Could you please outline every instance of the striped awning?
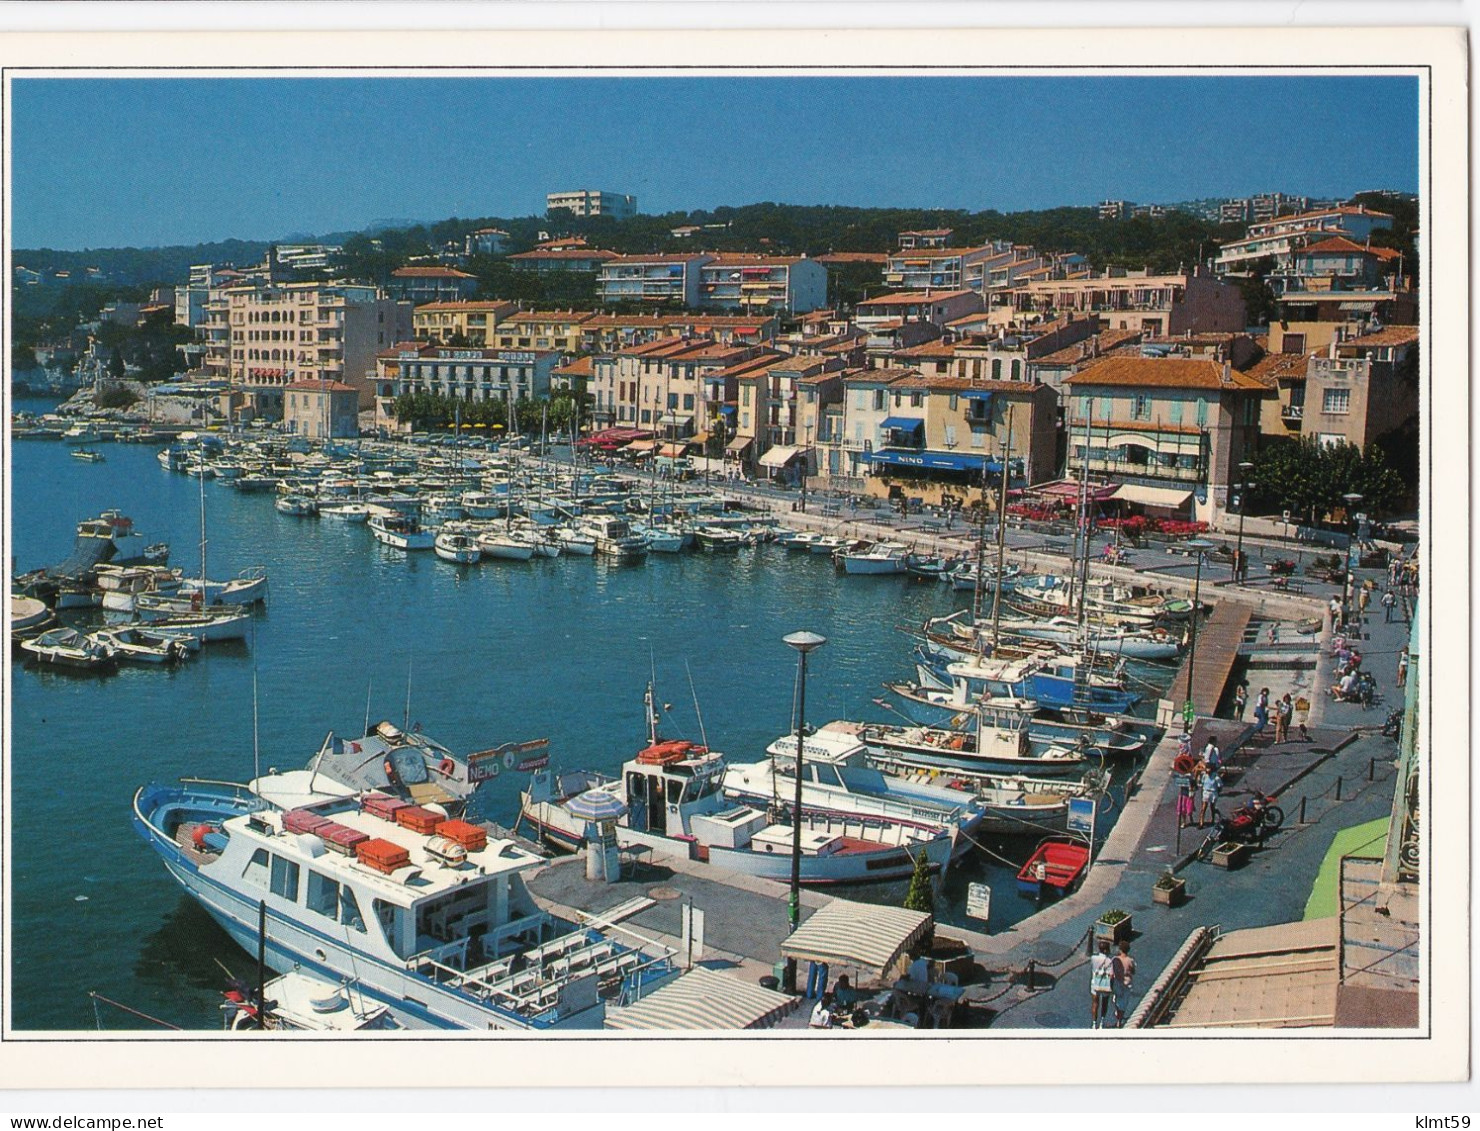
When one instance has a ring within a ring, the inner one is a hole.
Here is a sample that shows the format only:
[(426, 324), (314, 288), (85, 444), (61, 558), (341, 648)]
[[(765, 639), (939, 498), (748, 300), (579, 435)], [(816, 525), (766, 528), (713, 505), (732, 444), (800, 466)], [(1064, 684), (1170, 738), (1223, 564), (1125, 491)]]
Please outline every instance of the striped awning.
[(922, 937), (932, 921), (931, 914), (909, 910), (835, 900), (816, 912), (780, 944), (783, 957), (852, 967), (885, 976), (907, 949)]
[(606, 1016), (606, 1028), (629, 1030), (737, 1030), (770, 1028), (795, 1006), (800, 1000), (699, 966), (622, 1010), (609, 1007)]
[(684, 453), (688, 443), (681, 442), (677, 443), (664, 443), (658, 451), (658, 455), (663, 458), (668, 458), (672, 459), (681, 457)]

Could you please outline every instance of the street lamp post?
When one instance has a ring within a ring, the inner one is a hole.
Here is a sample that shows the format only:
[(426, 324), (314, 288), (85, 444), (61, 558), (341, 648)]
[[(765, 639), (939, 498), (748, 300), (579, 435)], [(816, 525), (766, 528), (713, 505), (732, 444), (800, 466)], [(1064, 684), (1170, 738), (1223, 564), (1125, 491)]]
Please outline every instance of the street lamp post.
[[(808, 631), (800, 631), (785, 636), (782, 641), (797, 651), (799, 659), (796, 723), (796, 741), (794, 767), (795, 783), (793, 818), (793, 838), (789, 906), (789, 933), (795, 933), (800, 923), (800, 879), (803, 778), (803, 746), (807, 655), (826, 643), (826, 638)], [(793, 957), (787, 959), (784, 971), (783, 987), (786, 993), (796, 993), (797, 960)]]
[(1241, 573), (1247, 573), (1243, 567), (1242, 542), (1244, 531), (1244, 520), (1247, 508), (1247, 492), (1256, 485), (1248, 481), (1248, 474), (1254, 465), (1246, 460), (1238, 465), (1242, 481), (1234, 485), (1238, 493), (1237, 498), (1239, 514), (1239, 524), (1231, 580), (1236, 583), (1239, 579)]
[(1189, 734), (1196, 714), (1193, 689), (1198, 623), (1200, 612), (1200, 575), (1204, 554), (1213, 544), (1207, 540), (1193, 539), (1184, 544), (1194, 550), (1196, 555), (1196, 566), (1190, 623), (1189, 653), (1187, 670), (1186, 695), (1184, 706), (1184, 720)]
[(1344, 632), (1350, 622), (1350, 603), (1355, 580), (1352, 564), (1352, 550), (1360, 528), (1358, 517), (1355, 513), (1355, 509), (1364, 499), (1360, 493), (1351, 492), (1343, 495), (1352, 529), (1346, 550), (1342, 594), (1342, 603), (1343, 613), (1342, 628)]

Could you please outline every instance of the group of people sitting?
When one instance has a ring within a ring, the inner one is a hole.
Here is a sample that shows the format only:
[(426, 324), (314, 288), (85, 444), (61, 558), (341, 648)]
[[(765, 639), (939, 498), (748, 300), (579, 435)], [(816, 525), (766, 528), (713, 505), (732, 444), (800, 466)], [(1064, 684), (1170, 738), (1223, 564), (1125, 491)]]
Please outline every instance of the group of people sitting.
[(1362, 670), (1363, 658), (1344, 637), (1338, 637), (1333, 643), (1333, 649), (1337, 664), (1334, 674), (1338, 677), (1330, 692), (1337, 701), (1358, 702), (1364, 706), (1371, 706), (1375, 692), (1375, 683), (1369, 674)]

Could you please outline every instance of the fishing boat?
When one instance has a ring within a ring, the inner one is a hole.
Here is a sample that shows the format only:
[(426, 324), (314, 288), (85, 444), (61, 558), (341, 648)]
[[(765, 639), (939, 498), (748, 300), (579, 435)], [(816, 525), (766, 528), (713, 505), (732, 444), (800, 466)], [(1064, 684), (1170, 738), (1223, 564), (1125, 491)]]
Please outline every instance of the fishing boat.
[(482, 555), (489, 558), (506, 560), (529, 561), (535, 556), (536, 549), (533, 540), (511, 530), (485, 530), (476, 537)]
[(458, 564), (473, 564), (481, 560), (484, 550), (477, 541), (467, 534), (455, 532), (439, 532), (434, 539), (434, 548), (437, 558)]
[(555, 528), (555, 535), (565, 553), (581, 556), (594, 556), (598, 544), (593, 536), (585, 534), (568, 525), (561, 525)]
[(318, 501), (309, 495), (295, 493), (281, 496), (273, 502), (275, 509), (281, 514), (297, 517), (311, 517), (319, 514), (319, 506)]
[(1084, 774), (1094, 753), (1089, 742), (1033, 743), (1027, 719), (1006, 719), (983, 712), (972, 712), (962, 728), (837, 721), (822, 729), (842, 732), (877, 754), (906, 757), (924, 766), (981, 773), (1022, 774), (1057, 777)]
[(373, 515), (368, 522), (369, 528), (378, 542), (394, 549), (405, 551), (420, 551), (434, 548), (435, 536), (432, 531), (424, 530), (416, 518), (398, 511), (388, 511), (382, 509)]
[(938, 580), (945, 576), (951, 566), (948, 560), (940, 554), (928, 554), (910, 553), (907, 560), (907, 571), (911, 576), (929, 580)]
[(105, 457), (103, 453), (95, 449), (83, 447), (75, 447), (69, 453), (72, 458), (87, 462), (96, 463), (105, 462)]
[[(139, 564), (155, 560), (150, 551), (158, 552), (156, 546), (146, 546), (142, 537), (134, 528), (133, 520), (117, 510), (102, 511), (98, 518), (84, 520), (77, 525), (77, 543), (74, 549), (74, 557), (90, 550), (95, 559), (89, 564), (94, 565), (106, 562), (117, 565)], [(169, 549), (165, 545), (164, 550), (166, 557)]]
[(102, 439), (102, 434), (89, 424), (76, 424), (64, 431), (61, 436), (62, 443), (72, 445), (79, 445), (97, 443)]
[[(612, 778), (590, 771), (559, 775), (549, 770), (536, 771), (521, 794), (520, 822), (528, 821), (549, 844), (574, 850), (609, 829), (619, 847), (647, 847), (703, 862), (718, 870), (788, 882), (791, 874), (794, 831), (790, 815), (780, 806), (757, 807), (727, 799), (723, 790), (726, 766), (723, 755), (691, 742), (659, 740), (651, 687), (648, 692), (649, 743)], [(801, 815), (800, 883), (808, 886), (871, 882), (908, 877), (914, 872), (916, 856), (923, 851), (931, 868), (945, 866), (953, 850), (954, 833), (943, 825), (881, 817), (867, 818), (810, 809), (804, 803)]]
[(988, 697), (1026, 697), (1050, 707), (1080, 707), (1106, 712), (1124, 713), (1140, 701), (1140, 695), (1125, 689), (1126, 677), (1122, 660), (1108, 671), (1095, 670), (1087, 655), (1040, 655), (1021, 658), (973, 655), (960, 659), (949, 653), (932, 649), (931, 645), (921, 645), (914, 651), (919, 688), (948, 693), (948, 702), (963, 708)]
[(427, 497), (421, 504), (421, 519), (426, 526), (439, 526), (445, 523), (460, 520), (467, 517), (467, 513), (457, 497), (441, 494), (434, 494)]
[(270, 970), (297, 971), (329, 983), (352, 980), (367, 997), (391, 1007), (406, 1027), (450, 1030), (550, 1030), (602, 1027), (605, 995), (624, 990), (632, 997), (678, 973), (666, 949), (653, 956), (539, 909), (526, 886), (525, 875), (543, 861), (511, 840), (490, 836), (486, 828), (375, 792), (352, 794), (285, 806), (264, 797), (292, 798), (297, 788), (311, 798), (306, 770), (267, 775), (248, 786), (193, 781), (142, 786), (133, 797), (133, 826), (186, 891), (250, 954), (260, 949)]
[(318, 509), (319, 517), (348, 523), (366, 523), (374, 512), (369, 505), (361, 502), (346, 502), (327, 505), (320, 504)]
[(199, 638), (203, 642), (218, 642), (234, 640), (245, 640), (252, 614), (234, 606), (221, 606), (208, 609), (190, 608), (188, 599), (184, 610), (173, 607), (178, 598), (154, 598), (171, 602), (171, 607), (145, 607), (145, 594), (136, 599), (135, 616), (150, 628), (175, 633), (186, 633)]
[(179, 662), (187, 656), (190, 650), (184, 642), (170, 634), (154, 632), (142, 627), (117, 627), (98, 630), (88, 634), (89, 638), (112, 650), (117, 660), (124, 663), (161, 664)]
[(293, 970), (267, 981), (259, 998), (245, 982), (229, 981), (222, 1005), (224, 1029), (240, 1032), (261, 1029), (286, 1032), (328, 1032), (395, 1031), (405, 1029), (390, 1007), (368, 998), (353, 978), (330, 982), (309, 975), (300, 970)]
[[(978, 586), (978, 574), (975, 562), (967, 561), (950, 571), (947, 577), (953, 589), (960, 591), (975, 591)], [(1015, 587), (1016, 579), (1022, 572), (1018, 566), (1004, 566), (1000, 579), (1002, 592), (1010, 592)], [(984, 565), (980, 575), (984, 588), (996, 588), (1000, 576), (992, 565)]]
[(744, 535), (732, 528), (711, 524), (698, 526), (695, 530), (695, 535), (703, 551), (709, 553), (729, 553), (738, 552), (745, 543)]
[(203, 580), (199, 578), (183, 578), (179, 587), (181, 594), (189, 596), (199, 593), (203, 595), (204, 604), (208, 606), (223, 605), (248, 606), (265, 601), (268, 591), (268, 578), (264, 567), (256, 566), (241, 571), (235, 578), (222, 582)]
[(575, 528), (595, 540), (597, 554), (610, 557), (620, 562), (639, 561), (646, 556), (648, 549), (647, 541), (634, 533), (628, 521), (620, 516), (604, 514), (587, 514)]
[(839, 555), (844, 572), (857, 575), (895, 575), (907, 573), (909, 566), (909, 551), (903, 544), (891, 542), (877, 542), (863, 549), (844, 551)]
[(507, 494), (470, 491), (462, 494), (456, 503), (468, 517), (476, 519), (487, 519), (503, 517), (507, 514), (509, 502)]
[(635, 524), (633, 529), (635, 534), (646, 539), (650, 553), (681, 553), (685, 548), (685, 537), (682, 532), (664, 527), (647, 524)]
[(82, 671), (101, 671), (110, 669), (116, 665), (116, 657), (112, 648), (71, 628), (59, 627), (22, 641), (19, 646), (36, 664)]
[(1018, 893), (1041, 900), (1048, 894), (1062, 896), (1072, 889), (1082, 878), (1089, 866), (1090, 846), (1082, 840), (1071, 837), (1050, 837), (1044, 839), (1018, 871), (1016, 881)]
[[(957, 852), (970, 849), (969, 835), (978, 830), (985, 812), (969, 794), (938, 786), (890, 777), (866, 763), (868, 748), (855, 734), (825, 728), (804, 736), (802, 744), (802, 801), (803, 811), (835, 813), (844, 817), (881, 818), (951, 827), (958, 833)], [(757, 807), (794, 803), (796, 780), (796, 735), (781, 736), (767, 747), (767, 759), (751, 764), (729, 764), (724, 774), (724, 794), (732, 800)]]

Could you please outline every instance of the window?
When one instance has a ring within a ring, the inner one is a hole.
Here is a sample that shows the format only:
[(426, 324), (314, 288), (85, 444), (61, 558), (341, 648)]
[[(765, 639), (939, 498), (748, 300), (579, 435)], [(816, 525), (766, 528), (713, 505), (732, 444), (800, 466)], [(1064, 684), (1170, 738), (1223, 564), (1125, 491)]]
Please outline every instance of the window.
[(1111, 397), (1103, 395), (1100, 399), (1100, 418), (1106, 420), (1110, 420), (1113, 410), (1113, 401)]
[(1305, 334), (1295, 334), (1287, 333), (1282, 337), (1280, 353), (1285, 354), (1302, 354), (1305, 350)]
[(913, 408), (920, 408), (923, 404), (923, 394), (918, 392), (910, 394), (910, 406)]
[(1016, 359), (1011, 362), (1010, 370), (1011, 374), (1011, 380), (1017, 381), (1021, 379), (1021, 361)]
[(1169, 406), (1169, 423), (1176, 425), (1181, 425), (1183, 418), (1183, 402), (1179, 400), (1173, 400)]
[(991, 379), (995, 381), (1001, 380), (1002, 363), (1000, 359), (993, 359), (991, 363)]
[(268, 886), (268, 854), (266, 849), (258, 848), (254, 852), (243, 873), (244, 880), (251, 885), (265, 890)]
[(978, 449), (984, 448), (985, 444), (986, 432), (979, 430), (973, 430), (971, 434), (971, 447)]
[(1207, 417), (1208, 403), (1205, 398), (1198, 398), (1196, 405), (1196, 422), (1198, 427), (1206, 427), (1207, 423)]
[(952, 393), (949, 398), (949, 411), (954, 412), (958, 411), (959, 398), (958, 394)]
[(693, 394), (685, 394), (683, 397), (683, 408), (686, 410), (692, 410), (694, 407), (694, 401), (695, 399)]
[(881, 411), (885, 410), (887, 403), (887, 394), (885, 390), (874, 390), (874, 404), (873, 406), (876, 411)]
[(275, 855), (271, 859), (271, 876), (270, 889), (272, 893), (290, 901), (296, 902), (298, 897), (299, 875), (299, 866), (295, 863)]
[(1345, 414), (1349, 412), (1350, 388), (1329, 388), (1323, 391), (1322, 411), (1326, 413)]
[(335, 919), (337, 914), (339, 886), (336, 882), (314, 871), (310, 871), (307, 878), (306, 893), (306, 906), (312, 911), (331, 919)]
[(956, 429), (954, 425), (946, 425), (944, 431), (944, 442), (949, 447), (953, 447), (956, 443)]
[(1151, 398), (1145, 394), (1134, 394), (1132, 398), (1132, 420), (1149, 420), (1151, 415)]

